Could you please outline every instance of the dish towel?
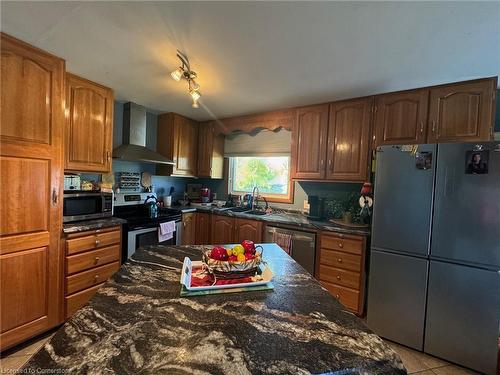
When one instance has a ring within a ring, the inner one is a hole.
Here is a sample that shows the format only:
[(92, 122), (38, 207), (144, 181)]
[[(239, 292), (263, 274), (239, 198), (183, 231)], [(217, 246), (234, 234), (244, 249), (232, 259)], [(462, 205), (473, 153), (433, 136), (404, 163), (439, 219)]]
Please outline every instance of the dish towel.
[(169, 240), (173, 238), (173, 233), (174, 233), (176, 229), (176, 225), (175, 221), (170, 221), (168, 222), (160, 223), (159, 229), (158, 232), (158, 239), (160, 243)]
[(272, 241), (282, 248), (287, 254), (292, 255), (292, 235), (283, 233), (275, 232), (274, 231)]

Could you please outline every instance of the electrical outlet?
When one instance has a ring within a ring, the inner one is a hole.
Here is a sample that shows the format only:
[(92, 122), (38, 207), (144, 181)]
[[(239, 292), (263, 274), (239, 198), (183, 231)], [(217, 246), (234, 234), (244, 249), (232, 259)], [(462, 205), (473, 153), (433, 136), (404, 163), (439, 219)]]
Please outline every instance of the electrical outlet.
[(310, 207), (309, 202), (308, 204), (308, 200), (304, 200), (303, 207), (303, 211), (309, 213)]

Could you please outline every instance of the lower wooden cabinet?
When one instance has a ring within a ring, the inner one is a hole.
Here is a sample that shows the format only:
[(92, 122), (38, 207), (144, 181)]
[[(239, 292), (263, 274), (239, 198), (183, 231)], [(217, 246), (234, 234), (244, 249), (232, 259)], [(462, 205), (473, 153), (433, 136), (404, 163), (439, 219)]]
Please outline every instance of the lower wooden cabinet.
[(198, 245), (211, 244), (211, 217), (210, 213), (196, 213), (196, 221), (195, 228), (196, 226), (195, 243)]
[(221, 215), (212, 215), (212, 236), (211, 240), (212, 244), (221, 244), (219, 245), (227, 244), (231, 244), (235, 242), (234, 223), (235, 218)]
[(104, 282), (108, 280), (120, 267), (121, 247), (121, 226), (117, 226), (108, 228), (81, 232), (67, 235), (63, 240), (65, 257), (65, 318), (68, 319), (81, 307), (86, 304)]
[(255, 243), (261, 243), (262, 239), (263, 223), (260, 221), (247, 219), (235, 218), (235, 234), (236, 232), (235, 242), (240, 243), (244, 240), (251, 240)]
[(196, 220), (196, 213), (192, 212), (193, 213), (182, 213), (182, 245), (191, 245), (195, 244), (196, 223), (195, 218)]
[(333, 232), (322, 232), (320, 238), (319, 261), (316, 270), (317, 277), (322, 285), (347, 308), (358, 315), (362, 315), (364, 308), (365, 280), (365, 262), (366, 240), (365, 236), (346, 235)]

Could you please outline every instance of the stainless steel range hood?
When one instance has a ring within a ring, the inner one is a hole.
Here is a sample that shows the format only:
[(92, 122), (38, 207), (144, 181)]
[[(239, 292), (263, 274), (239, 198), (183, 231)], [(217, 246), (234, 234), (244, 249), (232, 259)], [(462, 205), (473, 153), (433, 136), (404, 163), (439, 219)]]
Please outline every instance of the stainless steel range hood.
[(145, 108), (132, 102), (129, 102), (124, 105), (123, 122), (123, 144), (113, 150), (113, 158), (128, 161), (134, 161), (148, 163), (174, 165), (173, 161), (156, 152), (146, 148), (146, 112)]

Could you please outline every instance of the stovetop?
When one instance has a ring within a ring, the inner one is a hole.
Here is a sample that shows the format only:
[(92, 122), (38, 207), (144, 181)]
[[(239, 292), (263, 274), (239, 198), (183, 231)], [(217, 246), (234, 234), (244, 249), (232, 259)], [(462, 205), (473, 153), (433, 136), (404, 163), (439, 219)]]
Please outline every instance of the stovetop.
[(182, 216), (182, 211), (169, 208), (160, 208), (156, 218), (150, 218), (148, 208), (144, 205), (135, 205), (133, 206), (119, 206), (114, 208), (114, 216), (121, 218), (127, 221), (127, 225), (130, 229), (140, 227), (151, 227), (158, 226), (160, 223), (168, 221), (180, 221)]

